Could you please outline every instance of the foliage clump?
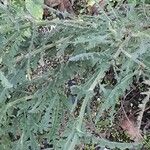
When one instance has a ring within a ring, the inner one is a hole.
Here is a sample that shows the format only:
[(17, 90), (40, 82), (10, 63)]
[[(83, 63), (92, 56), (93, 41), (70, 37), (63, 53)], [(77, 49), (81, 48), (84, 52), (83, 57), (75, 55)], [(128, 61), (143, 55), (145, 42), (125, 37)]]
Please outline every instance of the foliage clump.
[[(119, 5), (113, 8), (108, 1), (109, 11), (101, 10), (99, 15), (95, 16), (87, 15), (80, 15), (79, 17), (67, 18), (61, 20), (57, 18), (50, 20), (41, 20), (41, 14), (35, 17), (33, 12), (38, 10), (30, 10), (29, 3), (12, 3), (7, 6), (0, 3), (0, 105), (0, 149), (6, 150), (13, 149), (37, 150), (47, 148), (70, 150), (84, 145), (96, 148), (97, 147), (115, 149), (130, 149), (135, 148), (140, 149), (142, 142), (144, 136), (139, 133), (142, 139), (135, 142), (135, 138), (126, 128), (129, 137), (125, 137), (126, 141), (122, 139), (113, 141), (118, 134), (117, 133), (110, 136), (110, 132), (119, 129), (117, 128), (111, 130), (112, 127), (116, 127), (119, 117), (123, 118), (120, 112), (120, 106), (123, 110), (121, 99), (125, 99), (127, 92), (132, 87), (135, 77), (138, 82), (142, 79), (141, 83), (146, 85), (140, 94), (144, 94), (137, 107), (141, 111), (137, 118), (141, 121), (145, 114), (144, 112), (149, 104), (149, 98), (150, 94), (149, 90), (150, 62), (149, 64), (150, 53), (150, 49), (149, 4), (141, 3), (137, 5), (130, 3)], [(141, 128), (147, 137), (147, 130), (142, 124), (138, 124), (137, 133)], [(128, 116), (125, 117), (131, 121), (133, 130), (135, 121)], [(42, 3), (37, 3), (36, 6), (41, 10)], [(126, 127), (120, 122), (121, 130)], [(127, 113), (123, 112), (124, 116)], [(148, 143), (146, 138), (145, 143)]]

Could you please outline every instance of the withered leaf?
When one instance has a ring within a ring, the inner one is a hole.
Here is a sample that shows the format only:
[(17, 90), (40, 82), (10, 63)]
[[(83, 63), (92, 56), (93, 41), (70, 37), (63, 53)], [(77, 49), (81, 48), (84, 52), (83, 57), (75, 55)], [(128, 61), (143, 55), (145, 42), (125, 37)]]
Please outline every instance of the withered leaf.
[(136, 124), (134, 120), (135, 119), (124, 117), (122, 120), (120, 125), (123, 130), (129, 135), (130, 139), (135, 140), (133, 141), (138, 142), (142, 140), (142, 136), (139, 129)]
[(44, 0), (44, 2), (47, 6), (52, 7), (56, 7), (57, 5), (58, 9), (59, 10), (63, 12), (68, 11), (66, 12), (73, 13), (73, 10), (71, 2), (68, 0)]

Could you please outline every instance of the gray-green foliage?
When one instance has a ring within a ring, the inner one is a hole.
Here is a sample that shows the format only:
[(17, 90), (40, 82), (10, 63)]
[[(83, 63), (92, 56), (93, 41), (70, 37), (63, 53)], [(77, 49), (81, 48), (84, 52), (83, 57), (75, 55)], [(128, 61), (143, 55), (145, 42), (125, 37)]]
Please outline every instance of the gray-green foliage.
[[(42, 21), (33, 19), (24, 8), (15, 9), (17, 5), (6, 7), (0, 4), (0, 149), (7, 150), (11, 149), (22, 150), (38, 150), (42, 144), (43, 139), (47, 139), (56, 149), (72, 150), (77, 145), (83, 143), (91, 143), (112, 148), (118, 147), (119, 149), (131, 148), (139, 144), (131, 143), (121, 143), (113, 142), (95, 137), (85, 130), (85, 114), (86, 107), (91, 101), (94, 94), (94, 89), (98, 84), (101, 88), (101, 105), (99, 105), (98, 111), (93, 121), (95, 123), (100, 120), (104, 111), (108, 111), (108, 118), (113, 125), (115, 111), (115, 106), (119, 101), (119, 97), (124, 95), (125, 90), (129, 88), (134, 76), (138, 77), (141, 76), (149, 78), (150, 65), (149, 61), (150, 57), (150, 30), (148, 26), (150, 16), (148, 16), (149, 6), (146, 5), (143, 11), (143, 5), (136, 8), (131, 5), (120, 10), (114, 10), (108, 14), (103, 13), (99, 16), (81, 16), (72, 20), (60, 20), (56, 19), (49, 21)], [(84, 82), (72, 87), (72, 93), (77, 94), (77, 98), (81, 103), (81, 108), (79, 112), (79, 116), (74, 116), (74, 111), (77, 103), (70, 103), (65, 93), (65, 86), (66, 82), (78, 74), (82, 78), (84, 78)], [(118, 81), (113, 87), (101, 82), (109, 68), (113, 67), (115, 74), (114, 78)], [(38, 71), (33, 74), (33, 71), (37, 70), (39, 65), (45, 68), (46, 64), (42, 65), (43, 59), (54, 59), (58, 58), (57, 63), (55, 67), (47, 66), (47, 69), (42, 72), (38, 75)], [(86, 115), (90, 118), (91, 113), (89, 111)], [(70, 57), (64, 61), (64, 56)]]

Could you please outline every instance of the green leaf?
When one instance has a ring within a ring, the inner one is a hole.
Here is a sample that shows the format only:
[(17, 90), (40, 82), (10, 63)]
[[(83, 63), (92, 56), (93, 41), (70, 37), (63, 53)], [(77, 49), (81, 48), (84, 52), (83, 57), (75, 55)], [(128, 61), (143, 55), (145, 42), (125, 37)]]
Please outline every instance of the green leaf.
[(12, 88), (13, 86), (4, 75), (3, 72), (0, 71), (0, 79), (2, 84), (4, 88)]
[(43, 10), (42, 6), (43, 2), (40, 0), (26, 0), (26, 8), (31, 15), (33, 17), (39, 20), (40, 19), (42, 19), (43, 14)]

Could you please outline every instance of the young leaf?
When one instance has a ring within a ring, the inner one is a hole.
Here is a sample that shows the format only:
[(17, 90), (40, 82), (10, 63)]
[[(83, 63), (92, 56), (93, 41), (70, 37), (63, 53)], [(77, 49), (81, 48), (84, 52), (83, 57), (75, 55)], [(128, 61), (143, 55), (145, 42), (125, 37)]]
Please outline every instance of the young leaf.
[(26, 8), (31, 15), (33, 17), (39, 20), (40, 18), (41, 20), (43, 15), (43, 11), (42, 4), (43, 4), (41, 0), (27, 0), (25, 1), (26, 3)]

